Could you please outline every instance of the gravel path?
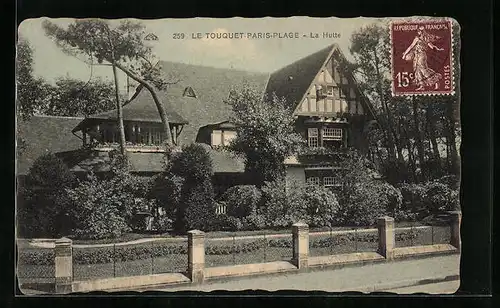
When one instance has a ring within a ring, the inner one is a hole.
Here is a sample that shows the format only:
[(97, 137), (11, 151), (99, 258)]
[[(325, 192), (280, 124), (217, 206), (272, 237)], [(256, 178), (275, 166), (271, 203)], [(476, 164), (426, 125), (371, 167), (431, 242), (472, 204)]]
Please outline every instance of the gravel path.
[[(78, 248), (93, 248), (104, 247), (121, 246), (159, 241), (180, 242), (186, 241), (188, 238), (176, 238), (158, 237), (156, 238), (145, 238), (126, 242), (102, 244), (73, 244), (73, 247)], [(286, 233), (284, 234), (273, 234), (249, 236), (238, 236), (234, 238), (236, 240), (266, 239), (290, 237), (292, 233)], [(55, 239), (43, 239), (41, 240), (33, 240), (29, 242), (29, 246), (39, 248), (55, 248)], [(331, 234), (333, 235), (355, 233), (353, 232), (364, 233), (368, 233), (377, 232), (377, 229), (357, 229), (355, 230), (350, 230), (332, 231)], [(205, 240), (216, 241), (232, 241), (233, 237), (229, 236), (228, 237), (208, 238)], [(311, 232), (310, 236), (329, 235), (331, 231), (323, 231), (321, 232)], [(401, 228), (396, 228), (397, 231), (406, 231), (413, 228), (410, 227), (405, 227)], [(417, 226), (412, 229), (421, 229), (431, 228), (428, 226)]]

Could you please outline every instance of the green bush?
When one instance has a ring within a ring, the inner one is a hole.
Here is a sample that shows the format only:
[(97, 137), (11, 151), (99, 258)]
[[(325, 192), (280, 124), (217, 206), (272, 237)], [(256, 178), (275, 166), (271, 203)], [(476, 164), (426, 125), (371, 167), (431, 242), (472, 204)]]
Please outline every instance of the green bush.
[(226, 211), (227, 215), (239, 218), (242, 218), (256, 213), (256, 210), (261, 200), (262, 194), (260, 190), (256, 186), (252, 185), (238, 185), (230, 188), (225, 192), (222, 198), (227, 205), (227, 209)]
[(206, 231), (238, 231), (243, 229), (243, 227), (242, 222), (238, 218), (226, 215), (227, 214), (218, 214), (212, 223)]
[(256, 251), (263, 248), (267, 244), (265, 239), (261, 239), (246, 243), (240, 243), (233, 245), (211, 245), (207, 246), (205, 251), (207, 255), (226, 255), (244, 253), (248, 253)]
[(210, 228), (214, 221), (215, 217), (215, 209), (214, 192), (211, 179), (213, 174), (212, 162), (209, 154), (205, 148), (198, 144), (191, 144), (184, 147), (180, 153), (171, 153), (171, 158), (167, 167), (167, 173), (183, 178), (182, 187), (180, 191), (180, 200), (175, 211), (174, 229), (178, 232), (184, 232), (190, 229), (198, 229), (202, 230)]
[(303, 204), (307, 207), (306, 210), (308, 214), (306, 221), (311, 227), (318, 227), (331, 226), (340, 208), (339, 203), (334, 193), (330, 189), (319, 186), (310, 186), (305, 189)]
[(73, 187), (76, 183), (76, 179), (64, 162), (53, 154), (47, 154), (41, 156), (35, 160), (26, 177), (25, 186), (18, 190), (17, 211), (17, 218), (19, 235), (27, 237), (54, 237), (67, 234), (70, 230), (72, 226), (68, 216), (69, 202), (64, 189)]
[(214, 193), (212, 184), (210, 179), (206, 179), (199, 183), (193, 183), (191, 187), (186, 185), (183, 195), (182, 203), (186, 205), (185, 214), (185, 223), (187, 228), (191, 230), (193, 229), (204, 230), (210, 228), (210, 226), (216, 218), (215, 209)]
[(109, 181), (97, 179), (94, 175), (90, 175), (88, 180), (81, 182), (78, 186), (73, 189), (68, 189), (67, 192), (72, 204), (71, 211), (71, 216), (75, 224), (73, 232), (76, 238), (89, 239), (115, 238), (126, 232), (130, 231), (129, 223), (132, 221), (132, 209), (134, 205), (134, 197), (122, 186), (123, 182), (118, 179), (114, 179)]
[(429, 214), (439, 213), (439, 212), (455, 210), (459, 209), (459, 196), (458, 191), (451, 189), (448, 185), (435, 181), (426, 184), (426, 195), (425, 202), (428, 208)]
[(270, 182), (265, 182), (262, 188), (263, 207), (257, 212), (265, 217), (267, 227), (280, 229), (285, 228), (289, 228), (292, 224), (305, 219), (307, 215), (304, 200), (304, 187), (294, 183), (287, 183), (283, 180)]
[(260, 230), (266, 228), (266, 218), (263, 214), (255, 213), (257, 214), (252, 214), (248, 216), (242, 218), (241, 223), (242, 221), (242, 229), (247, 230)]

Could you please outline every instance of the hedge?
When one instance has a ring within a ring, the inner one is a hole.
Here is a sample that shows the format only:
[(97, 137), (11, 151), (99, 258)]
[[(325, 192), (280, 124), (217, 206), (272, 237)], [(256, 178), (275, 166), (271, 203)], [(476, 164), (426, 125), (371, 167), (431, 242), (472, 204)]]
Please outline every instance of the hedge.
[[(109, 263), (113, 262), (113, 255), (115, 252), (115, 261), (120, 262), (131, 261), (135, 260), (148, 259), (152, 257), (161, 257), (166, 255), (179, 254), (187, 254), (187, 245), (157, 245), (149, 246), (143, 245), (124, 248), (125, 247), (116, 247), (114, 252), (113, 247), (94, 248), (86, 249), (73, 249), (73, 260), (75, 264), (86, 265), (104, 263)], [(234, 245), (215, 245), (206, 247), (206, 255), (226, 255), (234, 253), (248, 253), (258, 250), (264, 246), (264, 240), (260, 239), (249, 243), (241, 243)], [(50, 249), (42, 249), (44, 250), (22, 251), (19, 254), (19, 262), (23, 264), (36, 265), (54, 265), (54, 250)]]

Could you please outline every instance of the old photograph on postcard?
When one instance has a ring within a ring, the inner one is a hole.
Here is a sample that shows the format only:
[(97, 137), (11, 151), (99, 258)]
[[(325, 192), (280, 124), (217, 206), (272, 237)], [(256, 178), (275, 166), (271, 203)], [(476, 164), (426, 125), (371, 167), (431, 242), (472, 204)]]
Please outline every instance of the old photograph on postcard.
[(340, 292), (344, 291), (447, 294), (454, 293), (460, 285), (461, 218), (460, 193), (460, 26), (456, 20), (445, 17), (416, 16), (392, 18), (208, 18), (147, 20), (131, 19), (25, 19), (18, 28), (16, 67), (17, 94), (16, 101), (16, 274), (18, 286), (24, 295), (47, 295), (109, 291), (133, 291), (294, 290)]

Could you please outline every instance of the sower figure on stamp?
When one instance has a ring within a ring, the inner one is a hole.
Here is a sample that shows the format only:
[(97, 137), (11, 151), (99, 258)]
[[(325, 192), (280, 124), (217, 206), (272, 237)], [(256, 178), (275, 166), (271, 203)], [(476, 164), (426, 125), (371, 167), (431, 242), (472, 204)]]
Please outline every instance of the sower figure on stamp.
[(436, 72), (428, 66), (427, 57), (427, 53), (429, 49), (434, 49), (438, 51), (442, 51), (445, 49), (437, 47), (432, 43), (440, 37), (426, 32), (423, 26), (418, 28), (417, 34), (412, 43), (403, 54), (402, 58), (407, 61), (413, 60), (414, 80), (418, 87), (416, 90), (424, 90), (425, 86), (429, 87), (435, 85), (435, 89), (438, 89), (438, 83), (442, 77), (442, 74)]

